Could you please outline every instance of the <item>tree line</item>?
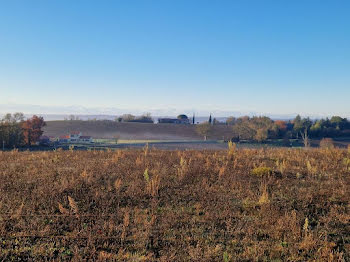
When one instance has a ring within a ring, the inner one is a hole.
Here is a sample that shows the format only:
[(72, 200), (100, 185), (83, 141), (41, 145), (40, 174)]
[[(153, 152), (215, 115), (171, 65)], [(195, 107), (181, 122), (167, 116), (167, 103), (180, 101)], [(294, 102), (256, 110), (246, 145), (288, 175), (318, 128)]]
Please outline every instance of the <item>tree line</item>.
[(130, 122), (147, 123), (154, 123), (154, 122), (150, 113), (146, 113), (140, 116), (135, 116), (131, 114), (125, 114), (121, 116), (117, 117), (116, 117), (115, 121), (120, 122)]
[(334, 116), (330, 118), (312, 120), (308, 117), (303, 119), (299, 114), (294, 119), (285, 121), (283, 120), (273, 120), (266, 116), (255, 116), (253, 117), (245, 116), (237, 118), (233, 117), (227, 118), (226, 122), (221, 122), (214, 120), (213, 122), (209, 121), (198, 125), (196, 129), (198, 133), (206, 138), (212, 134), (212, 125), (227, 125), (232, 126), (232, 139), (237, 141), (242, 140), (250, 140), (259, 142), (263, 142), (269, 139), (303, 139), (304, 141), (310, 138), (320, 139), (321, 138), (332, 138), (350, 136), (350, 122), (348, 119), (338, 116)]
[(0, 138), (1, 148), (15, 148), (25, 146), (30, 146), (34, 144), (38, 141), (40, 137), (43, 133), (42, 129), (46, 124), (43, 117), (39, 117), (35, 115), (33, 117), (26, 119), (25, 118), (23, 113), (16, 113), (12, 114), (8, 113), (0, 121)]

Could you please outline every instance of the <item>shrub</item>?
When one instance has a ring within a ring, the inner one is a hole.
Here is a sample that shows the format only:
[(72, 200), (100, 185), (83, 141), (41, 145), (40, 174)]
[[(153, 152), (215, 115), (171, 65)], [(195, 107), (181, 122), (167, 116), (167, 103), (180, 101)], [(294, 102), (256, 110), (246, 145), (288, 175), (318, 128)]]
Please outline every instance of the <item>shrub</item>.
[(334, 142), (332, 138), (323, 138), (320, 142), (319, 146), (322, 148), (334, 148)]
[(252, 170), (252, 175), (259, 176), (257, 177), (262, 177), (267, 176), (272, 174), (272, 169), (268, 167), (257, 167)]

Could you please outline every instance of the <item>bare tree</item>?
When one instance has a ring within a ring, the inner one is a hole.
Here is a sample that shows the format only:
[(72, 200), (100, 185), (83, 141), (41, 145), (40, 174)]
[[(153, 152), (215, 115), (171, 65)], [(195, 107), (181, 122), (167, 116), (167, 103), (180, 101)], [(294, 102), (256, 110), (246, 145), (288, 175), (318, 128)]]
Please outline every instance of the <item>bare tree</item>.
[(12, 117), (14, 122), (20, 122), (24, 121), (24, 114), (20, 112), (15, 112), (17, 113), (14, 113)]
[(308, 148), (310, 145), (308, 133), (308, 128), (305, 128), (303, 132), (300, 132), (300, 134), (302, 138), (304, 145), (304, 147)]

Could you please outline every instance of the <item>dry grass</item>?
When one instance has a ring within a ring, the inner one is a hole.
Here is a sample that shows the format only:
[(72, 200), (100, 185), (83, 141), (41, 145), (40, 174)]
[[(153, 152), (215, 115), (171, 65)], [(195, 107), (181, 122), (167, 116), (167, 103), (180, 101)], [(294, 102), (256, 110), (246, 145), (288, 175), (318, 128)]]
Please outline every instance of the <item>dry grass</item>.
[(151, 149), (102, 152), (98, 151), (16, 152), (0, 153), (0, 260), (8, 261), (29, 260), (67, 260), (80, 261), (84, 260), (151, 261), (349, 261), (350, 251), (350, 171), (349, 167), (350, 151), (337, 149), (312, 149), (308, 150), (286, 149), (236, 149), (232, 148), (228, 151), (164, 151)]

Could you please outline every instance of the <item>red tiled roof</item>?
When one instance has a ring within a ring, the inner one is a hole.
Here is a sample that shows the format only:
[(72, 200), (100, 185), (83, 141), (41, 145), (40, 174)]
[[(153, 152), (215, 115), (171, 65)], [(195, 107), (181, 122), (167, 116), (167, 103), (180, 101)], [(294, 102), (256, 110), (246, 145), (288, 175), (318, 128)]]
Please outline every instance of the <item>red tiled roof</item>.
[(68, 135), (63, 135), (58, 138), (62, 139), (68, 139), (71, 137)]

